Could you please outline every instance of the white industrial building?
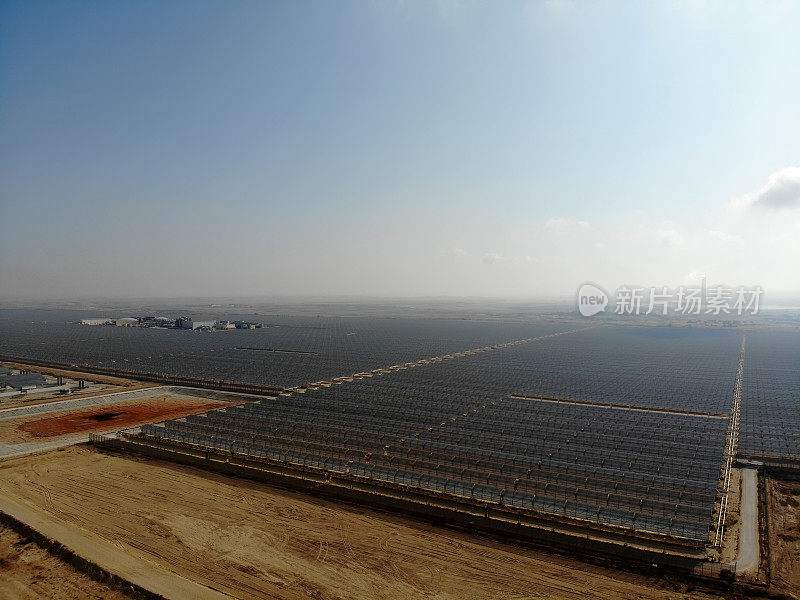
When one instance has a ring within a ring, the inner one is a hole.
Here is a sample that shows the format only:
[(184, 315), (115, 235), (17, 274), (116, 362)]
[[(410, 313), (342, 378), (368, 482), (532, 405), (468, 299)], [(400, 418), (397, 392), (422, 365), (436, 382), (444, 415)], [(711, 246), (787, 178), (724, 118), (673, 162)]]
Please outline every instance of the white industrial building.
[(109, 325), (114, 323), (114, 319), (103, 317), (101, 318), (90, 318), (81, 320), (81, 324), (86, 325)]

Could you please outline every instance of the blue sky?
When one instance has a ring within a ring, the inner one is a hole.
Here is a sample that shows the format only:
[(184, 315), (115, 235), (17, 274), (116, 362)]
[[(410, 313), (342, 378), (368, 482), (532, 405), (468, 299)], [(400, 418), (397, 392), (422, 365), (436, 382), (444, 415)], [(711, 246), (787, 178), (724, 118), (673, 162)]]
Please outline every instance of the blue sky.
[[(800, 290), (798, 227), (800, 139), (800, 4), (785, 2), (439, 2), (6, 2), (0, 6), (0, 141), (0, 296), (336, 294), (533, 296), (572, 293), (580, 281), (677, 285), (701, 271), (733, 284), (759, 284), (780, 290)], [(770, 193), (770, 175), (789, 190), (789, 203), (759, 210), (758, 193)]]

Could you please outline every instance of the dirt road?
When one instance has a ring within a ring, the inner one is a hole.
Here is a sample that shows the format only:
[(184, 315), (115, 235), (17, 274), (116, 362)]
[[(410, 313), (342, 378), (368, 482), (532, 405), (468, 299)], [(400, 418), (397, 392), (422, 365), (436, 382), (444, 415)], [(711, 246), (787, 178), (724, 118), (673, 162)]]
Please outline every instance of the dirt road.
[(470, 598), (637, 599), (710, 598), (704, 594), (654, 587), (657, 582), (649, 578), (583, 564), (571, 559), (440, 528), (391, 514), (345, 505), (161, 461), (102, 454), (81, 446), (37, 456), (0, 462), (0, 506), (10, 500), (46, 519), (57, 519), (122, 556), (141, 561), (236, 598), (382, 598), (394, 600), (432, 598), (440, 600)]
[(758, 515), (758, 496), (757, 492), (758, 482), (757, 476), (759, 472), (754, 468), (743, 468), (741, 472), (741, 493), (739, 551), (736, 562), (736, 574), (754, 574), (758, 571), (760, 558), (758, 530), (759, 526)]

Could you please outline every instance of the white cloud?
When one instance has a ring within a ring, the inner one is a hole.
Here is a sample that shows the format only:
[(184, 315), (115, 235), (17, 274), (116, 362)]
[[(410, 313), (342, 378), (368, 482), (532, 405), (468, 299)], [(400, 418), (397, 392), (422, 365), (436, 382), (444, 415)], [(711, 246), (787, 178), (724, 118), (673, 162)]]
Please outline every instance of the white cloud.
[(683, 245), (684, 239), (682, 235), (675, 229), (665, 229), (658, 231), (657, 238), (660, 244), (667, 247), (677, 247)]
[(717, 230), (709, 230), (706, 235), (711, 241), (723, 244), (731, 244), (740, 245), (744, 244), (744, 239), (739, 235)]
[(733, 202), (734, 207), (757, 208), (769, 210), (776, 209), (787, 209), (800, 207), (800, 167), (789, 166), (769, 176), (767, 184), (758, 190), (737, 199)]
[(482, 260), (485, 264), (493, 264), (505, 261), (505, 257), (503, 255), (496, 253), (487, 253), (483, 255)]

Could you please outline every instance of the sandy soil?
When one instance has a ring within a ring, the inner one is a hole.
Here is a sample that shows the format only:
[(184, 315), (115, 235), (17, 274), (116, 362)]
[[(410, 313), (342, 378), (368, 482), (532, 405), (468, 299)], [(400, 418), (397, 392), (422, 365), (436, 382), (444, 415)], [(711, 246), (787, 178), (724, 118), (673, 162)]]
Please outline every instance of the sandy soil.
[(90, 599), (107, 600), (124, 600), (126, 596), (100, 583), (94, 581), (65, 562), (47, 552), (31, 541), (22, 537), (7, 527), (0, 525), (0, 596), (5, 600), (51, 599), (58, 600)]
[[(722, 546), (719, 552), (716, 553), (721, 563), (732, 563), (737, 559), (738, 550), (740, 523), (739, 519), (741, 496), (741, 470), (734, 467), (731, 471), (731, 476), (727, 515), (725, 521), (725, 527)], [(716, 512), (713, 518), (717, 518)]]
[(78, 433), (113, 431), (146, 423), (156, 422), (231, 405), (231, 403), (200, 398), (164, 394), (145, 399), (99, 405), (67, 411), (0, 420), (0, 441), (9, 444), (59, 439)]
[(346, 505), (157, 460), (100, 453), (85, 447), (75, 447), (33, 457), (16, 458), (0, 463), (0, 508), (4, 496), (65, 522), (96, 539), (168, 569), (177, 574), (237, 598), (383, 598), (395, 600), (426, 598), (446, 599), (477, 598), (631, 599), (710, 598), (704, 593), (658, 587), (655, 579), (579, 563), (571, 559), (444, 529), (395, 515)]
[(800, 483), (789, 483), (769, 479), (771, 505), (770, 506), (770, 534), (769, 543), (770, 555), (771, 585), (785, 592), (793, 593), (795, 597), (800, 598)]

